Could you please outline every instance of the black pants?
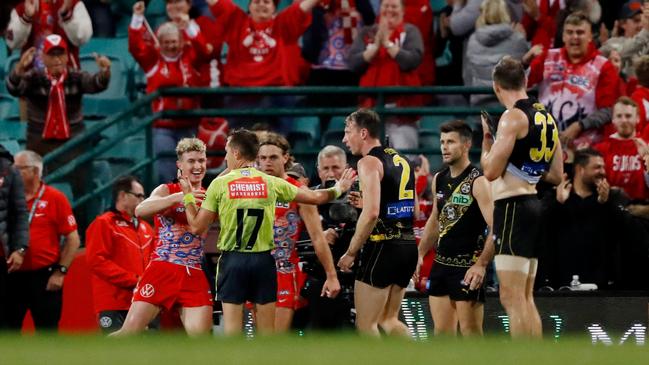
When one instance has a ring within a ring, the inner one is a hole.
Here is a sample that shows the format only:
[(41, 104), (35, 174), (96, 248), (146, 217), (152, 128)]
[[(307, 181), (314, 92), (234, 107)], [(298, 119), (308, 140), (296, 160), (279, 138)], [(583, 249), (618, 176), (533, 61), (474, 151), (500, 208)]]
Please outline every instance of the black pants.
[(47, 283), (52, 272), (50, 268), (39, 269), (39, 270), (19, 272), (14, 272), (7, 275), (7, 294), (5, 302), (6, 308), (6, 316), (7, 326), (11, 329), (20, 330), (27, 310), (30, 310), (36, 330), (57, 330), (59, 321), (61, 316), (62, 302), (62, 290), (54, 291), (46, 291)]

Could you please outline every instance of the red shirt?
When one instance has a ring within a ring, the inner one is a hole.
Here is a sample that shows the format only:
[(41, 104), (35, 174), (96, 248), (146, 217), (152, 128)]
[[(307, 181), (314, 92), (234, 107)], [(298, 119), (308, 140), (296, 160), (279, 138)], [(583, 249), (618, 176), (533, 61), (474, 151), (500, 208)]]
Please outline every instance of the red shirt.
[(417, 70), (422, 85), (434, 85), (436, 68), (435, 64), (434, 47), (435, 38), (434, 29), (434, 15), (428, 0), (408, 0), (404, 2), (405, 7), (404, 22), (415, 25), (419, 30), (422, 36), (422, 40), (424, 45), (424, 52), (421, 63)]
[[(138, 28), (129, 27), (129, 51), (146, 74), (147, 86), (147, 93), (151, 93), (159, 88), (170, 87), (184, 87), (201, 86), (201, 78), (197, 69), (209, 62), (210, 54), (206, 43), (199, 29), (196, 29), (196, 34), (190, 34), (188, 30), (183, 31), (184, 39), (189, 40), (185, 45), (180, 55), (175, 59), (171, 59), (162, 55), (154, 44), (146, 27), (142, 25)], [(165, 110), (186, 110), (195, 109), (200, 106), (200, 98), (194, 97), (183, 97), (170, 96), (158, 98), (152, 102), (152, 112), (159, 112)], [(190, 120), (177, 119), (173, 120), (160, 119), (154, 122), (154, 127), (171, 128), (183, 128), (192, 127), (198, 125), (198, 119)]]
[(295, 82), (296, 78), (293, 65), (298, 68), (299, 62), (290, 59), (291, 55), (295, 56), (295, 49), (290, 47), (297, 44), (299, 38), (307, 29), (311, 21), (311, 15), (302, 11), (298, 3), (294, 3), (276, 15), (269, 21), (257, 23), (253, 22), (250, 16), (230, 0), (220, 0), (210, 8), (216, 19), (216, 23), (226, 30), (224, 40), (228, 45), (227, 62), (225, 66), (224, 84), (231, 86), (287, 86)]
[[(27, 210), (32, 213), (33, 204), (37, 203), (30, 224), (29, 241), (29, 245), (20, 270), (25, 271), (35, 270), (58, 264), (60, 257), (60, 240), (61, 236), (65, 236), (77, 230), (77, 225), (70, 203), (64, 194), (56, 189), (45, 184), (42, 182), (35, 196), (27, 202)], [(38, 199), (42, 188), (42, 196)]]
[(623, 189), (631, 199), (644, 200), (649, 198), (649, 189), (647, 188), (644, 176), (644, 164), (633, 139), (628, 139), (624, 140), (611, 137), (594, 146), (603, 155), (606, 169), (607, 179), (611, 186), (615, 186)]
[(95, 312), (110, 310), (128, 310), (130, 306), (133, 290), (147, 265), (153, 246), (154, 233), (152, 227), (146, 222), (140, 219), (136, 228), (130, 217), (123, 212), (109, 211), (97, 217), (87, 229), (86, 238), (86, 258), (92, 274), (92, 284)]
[[(299, 259), (297, 253), (296, 244), (304, 225), (298, 211), (299, 207), (298, 203), (294, 202), (283, 202), (277, 201), (275, 209), (274, 236), (275, 248), (271, 253), (275, 259), (278, 272), (285, 273), (295, 272)], [(287, 177), (286, 181), (299, 188), (304, 185), (292, 177)]]

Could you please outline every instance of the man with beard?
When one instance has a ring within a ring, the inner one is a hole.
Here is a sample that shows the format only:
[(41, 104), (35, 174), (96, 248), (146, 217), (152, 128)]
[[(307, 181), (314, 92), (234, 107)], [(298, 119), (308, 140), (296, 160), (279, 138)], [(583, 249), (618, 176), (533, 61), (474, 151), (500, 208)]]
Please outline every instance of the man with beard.
[(425, 227), (419, 246), (419, 269), (427, 252), (434, 247), (436, 251), (435, 262), (429, 275), (430, 283), (428, 292), (431, 313), (434, 323), (435, 334), (445, 334), (456, 335), (458, 321), (463, 336), (482, 335), (484, 293), (483, 286), (486, 269), (494, 254), (493, 237), (489, 234), (493, 217), (493, 202), (489, 183), (480, 170), (472, 165), (469, 156), (472, 133), (471, 129), (464, 121), (456, 120), (441, 125), (441, 147), (443, 162), (449, 166), (434, 177), (432, 189), (437, 193), (433, 203), (433, 211)]
[(580, 282), (597, 284), (599, 289), (606, 289), (614, 278), (613, 268), (615, 260), (611, 257), (619, 240), (617, 236), (621, 225), (622, 211), (618, 208), (607, 180), (604, 159), (598, 151), (590, 149), (576, 151), (574, 163), (574, 177), (571, 183), (565, 175), (556, 190), (556, 194), (549, 194), (544, 200), (549, 225), (553, 227), (552, 231), (546, 231), (549, 256), (547, 260), (542, 261), (541, 271), (546, 273), (550, 285), (555, 288), (570, 285), (573, 275), (579, 275)]
[(639, 121), (638, 106), (635, 101), (627, 97), (620, 97), (613, 108), (613, 118), (612, 122), (617, 131), (604, 141), (594, 146), (602, 155), (605, 163), (606, 175), (611, 186), (621, 188), (632, 200), (643, 201), (649, 198), (649, 191), (648, 182), (645, 178), (645, 170), (643, 164), (643, 155), (649, 152), (645, 142), (636, 137), (636, 127)]

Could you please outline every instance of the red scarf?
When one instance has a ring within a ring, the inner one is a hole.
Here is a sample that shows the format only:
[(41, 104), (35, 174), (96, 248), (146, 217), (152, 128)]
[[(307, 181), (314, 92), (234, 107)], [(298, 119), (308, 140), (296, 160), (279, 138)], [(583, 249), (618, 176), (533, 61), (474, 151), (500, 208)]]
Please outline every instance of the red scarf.
[(52, 139), (65, 140), (70, 138), (70, 127), (67, 115), (65, 100), (64, 84), (67, 77), (67, 70), (61, 74), (59, 78), (54, 77), (47, 72), (47, 76), (51, 83), (50, 92), (48, 102), (48, 108), (45, 120), (45, 125), (42, 136), (43, 139)]

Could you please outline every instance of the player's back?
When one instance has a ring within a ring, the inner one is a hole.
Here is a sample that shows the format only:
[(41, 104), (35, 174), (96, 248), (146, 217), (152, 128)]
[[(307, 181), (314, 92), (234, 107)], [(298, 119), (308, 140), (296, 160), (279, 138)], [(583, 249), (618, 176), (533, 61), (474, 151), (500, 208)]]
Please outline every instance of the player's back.
[(514, 108), (522, 111), (526, 118), (528, 128), (527, 133), (524, 137), (516, 140), (507, 164), (506, 171), (503, 176), (492, 183), (494, 200), (514, 196), (536, 194), (536, 185), (540, 180), (543, 174), (549, 171), (552, 160), (559, 144), (558, 127), (553, 117), (540, 102), (531, 97), (527, 99), (520, 99), (515, 103)]
[(273, 224), (275, 217), (275, 206), (277, 201), (287, 202), (293, 200), (298, 191), (296, 187), (281, 179), (265, 174), (252, 167), (233, 170), (225, 175), (213, 180), (208, 189), (203, 207), (218, 214), (221, 225), (218, 247), (223, 251), (262, 252), (274, 249), (273, 230)]

